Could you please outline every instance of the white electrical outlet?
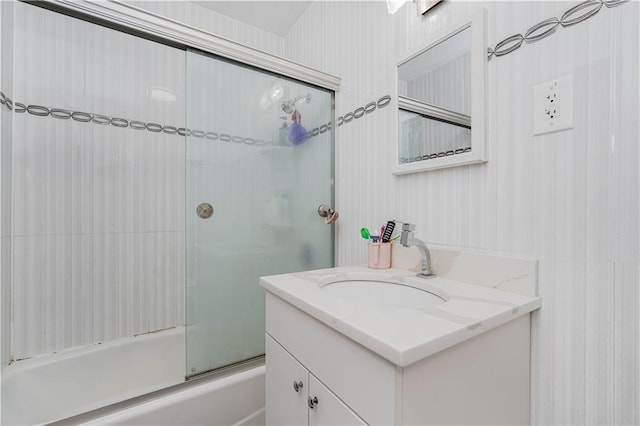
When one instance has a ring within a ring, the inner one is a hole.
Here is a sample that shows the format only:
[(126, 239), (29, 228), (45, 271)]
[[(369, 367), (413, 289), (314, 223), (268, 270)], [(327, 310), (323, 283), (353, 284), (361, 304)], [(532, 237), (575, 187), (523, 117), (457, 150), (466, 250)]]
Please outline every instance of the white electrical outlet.
[(573, 101), (572, 76), (566, 76), (535, 86), (533, 95), (534, 99), (533, 111), (534, 115), (534, 135), (540, 135), (573, 128)]

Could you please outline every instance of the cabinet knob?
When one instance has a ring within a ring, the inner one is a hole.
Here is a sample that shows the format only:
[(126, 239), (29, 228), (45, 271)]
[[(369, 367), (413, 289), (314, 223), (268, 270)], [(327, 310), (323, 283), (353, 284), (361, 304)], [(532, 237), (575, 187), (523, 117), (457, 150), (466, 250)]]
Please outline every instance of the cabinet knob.
[(318, 404), (318, 400), (317, 397), (314, 396), (312, 399), (312, 397), (308, 397), (308, 404), (310, 409), (314, 409)]
[(293, 387), (296, 392), (299, 392), (303, 387), (303, 382), (301, 381), (294, 381), (293, 383)]

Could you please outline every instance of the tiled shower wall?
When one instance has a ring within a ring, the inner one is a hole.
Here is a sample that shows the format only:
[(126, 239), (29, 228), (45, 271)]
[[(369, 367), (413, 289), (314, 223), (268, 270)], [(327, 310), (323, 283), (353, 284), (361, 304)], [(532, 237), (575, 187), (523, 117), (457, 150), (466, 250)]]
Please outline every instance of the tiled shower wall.
[[(184, 137), (66, 119), (43, 117), (24, 112), (12, 114), (13, 133), (12, 168), (12, 326), (11, 355), (15, 360), (83, 345), (151, 332), (184, 324)], [(15, 3), (13, 68), (17, 70), (12, 87), (2, 88), (14, 102), (179, 126), (184, 124), (184, 52), (22, 3)], [(175, 102), (163, 102), (150, 98), (152, 87), (162, 88), (176, 94)]]
[[(363, 226), (379, 226), (391, 217), (416, 223), (416, 235), (429, 243), (499, 254), (539, 259), (539, 288), (543, 308), (533, 315), (531, 420), (537, 424), (640, 424), (639, 271), (639, 126), (638, 122), (639, 2), (631, 2), (612, 9), (604, 8), (594, 17), (508, 55), (493, 59), (488, 65), (488, 163), (396, 177), (390, 173), (395, 153), (394, 108), (388, 108), (339, 127), (337, 151), (338, 264), (364, 263), (367, 254), (358, 230)], [(482, 5), (488, 9), (488, 39), (492, 45), (549, 17), (558, 17), (576, 3), (566, 2), (444, 2), (423, 17), (416, 17), (414, 5), (407, 5), (394, 15), (387, 14), (384, 2), (315, 2), (286, 37), (286, 57), (341, 77), (341, 90), (337, 95), (337, 113), (341, 115), (395, 90), (394, 66), (405, 55), (436, 37), (444, 28)], [(533, 137), (532, 86), (566, 75), (573, 75), (575, 117), (573, 130)]]
[[(11, 214), (11, 162), (12, 128), (11, 114), (3, 107), (0, 111), (0, 256), (0, 339), (0, 364), (5, 365), (10, 359), (11, 312), (10, 308), (11, 298)], [(13, 2), (0, 2), (0, 59), (0, 87), (11, 87), (13, 80), (13, 71), (10, 61), (5, 61), (4, 57), (13, 57), (13, 28), (12, 24)]]
[[(13, 114), (2, 106), (2, 309), (2, 363), (92, 343), (102, 342), (184, 324), (185, 257), (184, 214), (185, 166), (184, 137), (128, 128), (35, 116), (27, 113)], [(13, 1), (1, 3), (2, 90), (14, 101), (181, 127), (184, 123), (184, 52)], [(137, 2), (143, 7), (273, 54), (283, 54), (283, 39), (188, 2)], [(153, 86), (169, 89), (177, 95), (176, 102), (163, 102), (149, 98)], [(235, 124), (227, 130), (246, 136)], [(20, 70), (12, 80), (13, 70)]]

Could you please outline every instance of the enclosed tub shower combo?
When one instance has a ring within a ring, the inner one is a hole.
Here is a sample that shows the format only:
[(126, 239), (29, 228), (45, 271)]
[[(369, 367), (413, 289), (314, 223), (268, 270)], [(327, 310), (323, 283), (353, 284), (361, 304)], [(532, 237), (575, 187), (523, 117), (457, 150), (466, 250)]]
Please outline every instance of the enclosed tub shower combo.
[(106, 424), (145, 424), (260, 423), (264, 416), (264, 291), (257, 285), (259, 276), (333, 266), (333, 229), (317, 217), (318, 204), (333, 205), (334, 99), (339, 79), (118, 2), (18, 2), (0, 2), (1, 34), (0, 104), (2, 181), (2, 424), (39, 424), (59, 421), (88, 422), (98, 417)]

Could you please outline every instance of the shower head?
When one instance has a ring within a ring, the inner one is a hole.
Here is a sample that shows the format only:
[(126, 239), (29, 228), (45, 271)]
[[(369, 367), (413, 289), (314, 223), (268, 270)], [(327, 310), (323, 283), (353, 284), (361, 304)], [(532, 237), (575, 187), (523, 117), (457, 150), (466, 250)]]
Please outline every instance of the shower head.
[(311, 100), (311, 93), (307, 93), (309, 94), (299, 96), (295, 98), (292, 100), (286, 101), (281, 104), (281, 108), (285, 113), (290, 114), (294, 112), (296, 103), (297, 103), (302, 100), (305, 100), (308, 104)]

